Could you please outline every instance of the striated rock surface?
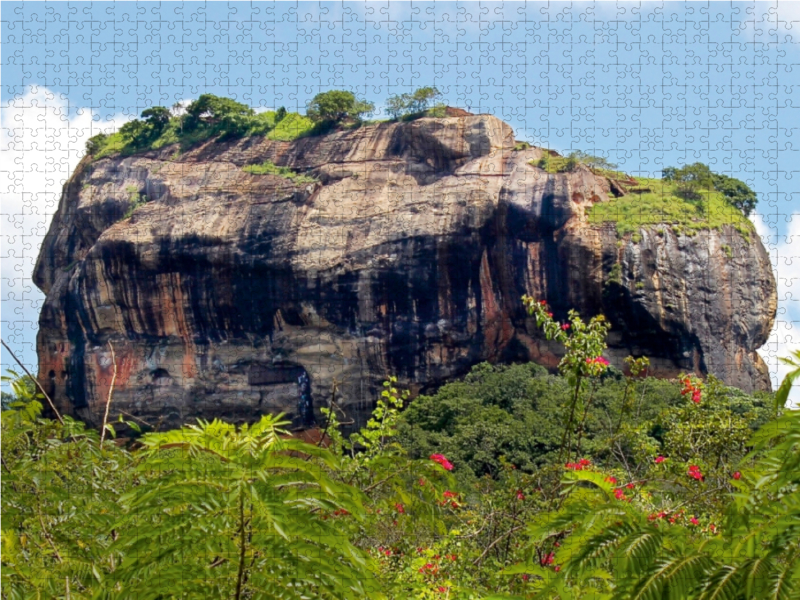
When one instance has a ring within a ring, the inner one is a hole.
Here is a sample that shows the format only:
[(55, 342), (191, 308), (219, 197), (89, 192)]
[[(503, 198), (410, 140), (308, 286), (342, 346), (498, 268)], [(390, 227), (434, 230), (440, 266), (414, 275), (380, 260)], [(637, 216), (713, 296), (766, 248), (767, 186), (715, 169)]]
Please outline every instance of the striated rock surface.
[[(682, 370), (709, 373), (746, 390), (770, 388), (765, 365), (754, 351), (766, 341), (776, 312), (776, 288), (766, 252), (756, 235), (746, 241), (733, 228), (677, 237), (669, 227), (642, 229), (639, 241), (618, 240), (612, 223), (600, 228), (588, 225), (585, 212), (594, 203), (608, 201), (614, 183), (581, 167), (573, 173), (552, 175), (530, 164), (545, 151), (538, 148), (516, 151), (512, 128), (493, 116), (472, 115), (373, 125), (292, 142), (277, 142), (258, 137), (224, 143), (209, 142), (178, 156), (175, 146), (133, 156), (83, 161), (67, 184), (35, 270), (34, 281), (46, 294), (38, 336), (39, 375), (62, 409), (97, 424), (102, 418), (116, 364), (111, 415), (125, 412), (158, 426), (175, 426), (199, 416), (244, 420), (265, 412), (287, 411), (299, 422), (310, 417), (298, 402), (301, 393), (317, 408), (330, 400), (335, 382), (337, 402), (357, 424), (371, 407), (378, 385), (390, 373), (416, 392), (460, 375), (479, 361), (532, 360), (553, 368), (560, 349), (542, 339), (520, 303), (523, 293), (548, 300), (559, 318), (574, 307), (587, 317), (603, 311), (614, 323), (607, 357), (620, 368), (626, 355), (650, 355), (656, 374), (671, 376)], [(241, 167), (267, 161), (315, 176), (319, 182), (298, 184), (281, 176), (248, 174)], [(134, 200), (148, 200), (123, 219)]]

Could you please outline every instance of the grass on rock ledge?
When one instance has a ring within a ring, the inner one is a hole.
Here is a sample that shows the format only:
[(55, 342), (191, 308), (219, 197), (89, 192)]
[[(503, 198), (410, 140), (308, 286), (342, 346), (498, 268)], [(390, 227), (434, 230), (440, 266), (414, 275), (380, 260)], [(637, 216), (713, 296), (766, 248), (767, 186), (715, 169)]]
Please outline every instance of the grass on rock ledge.
[(744, 216), (740, 210), (730, 204), (720, 192), (712, 190), (700, 190), (698, 200), (688, 199), (678, 194), (677, 184), (660, 179), (636, 177), (637, 185), (628, 187), (627, 195), (594, 205), (588, 212), (589, 222), (597, 225), (607, 222), (615, 222), (618, 236), (622, 237), (628, 234), (636, 234), (641, 227), (663, 224), (671, 227), (676, 234), (694, 235), (699, 230), (719, 230), (725, 225), (733, 226), (747, 241), (755, 231), (751, 222)]

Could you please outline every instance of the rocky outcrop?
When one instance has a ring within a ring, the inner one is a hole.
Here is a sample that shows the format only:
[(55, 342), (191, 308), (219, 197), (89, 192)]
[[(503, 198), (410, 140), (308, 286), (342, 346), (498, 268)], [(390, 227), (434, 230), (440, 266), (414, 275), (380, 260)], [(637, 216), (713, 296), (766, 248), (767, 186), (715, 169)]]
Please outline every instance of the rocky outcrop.
[[(545, 150), (534, 148), (516, 151), (512, 128), (493, 116), (479, 115), (378, 124), (287, 143), (256, 137), (224, 143), (209, 142), (180, 155), (174, 147), (132, 156), (83, 161), (67, 184), (35, 269), (34, 281), (46, 294), (38, 336), (39, 376), (63, 409), (95, 423), (102, 417), (116, 364), (111, 415), (123, 411), (156, 425), (173, 426), (199, 416), (244, 420), (265, 412), (289, 411), (298, 421), (311, 416), (298, 408), (299, 380), (307, 377), (306, 396), (318, 408), (335, 393), (339, 404), (358, 422), (371, 406), (378, 384), (390, 373), (417, 392), (459, 375), (479, 361), (533, 360), (551, 367), (559, 360), (559, 349), (542, 339), (519, 300), (524, 293), (548, 300), (559, 318), (574, 307), (586, 317), (603, 311), (613, 322), (608, 358), (619, 367), (627, 354), (650, 356), (657, 374), (673, 375), (683, 370), (714, 374), (746, 390), (769, 388), (766, 367), (754, 351), (768, 339), (776, 309), (776, 289), (767, 255), (756, 235), (747, 241), (732, 228), (685, 237), (667, 227), (642, 230), (636, 239), (618, 241), (613, 225), (590, 227), (585, 212), (594, 203), (608, 201), (612, 183), (582, 167), (569, 174), (548, 174), (532, 164)], [(316, 177), (317, 183), (298, 183), (280, 176), (250, 174), (241, 167), (267, 161)], [(124, 217), (135, 201), (147, 201)]]

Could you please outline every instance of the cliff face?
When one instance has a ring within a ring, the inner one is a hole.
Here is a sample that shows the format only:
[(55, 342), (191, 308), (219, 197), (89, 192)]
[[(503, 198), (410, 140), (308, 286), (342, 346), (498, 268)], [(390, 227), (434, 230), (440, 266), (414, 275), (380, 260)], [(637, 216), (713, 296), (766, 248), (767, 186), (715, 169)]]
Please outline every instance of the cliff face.
[[(337, 402), (356, 420), (370, 408), (378, 384), (390, 373), (417, 391), (462, 374), (476, 362), (529, 359), (555, 367), (559, 349), (542, 339), (520, 303), (522, 294), (548, 299), (558, 318), (574, 307), (587, 317), (603, 311), (614, 323), (607, 357), (619, 367), (627, 354), (650, 355), (656, 374), (673, 375), (682, 370), (713, 374), (746, 390), (770, 388), (765, 365), (754, 351), (768, 339), (776, 308), (776, 289), (766, 252), (756, 236), (748, 243), (733, 228), (677, 237), (670, 228), (641, 230), (641, 240), (618, 242), (613, 225), (591, 227), (584, 214), (593, 203), (608, 201), (612, 183), (584, 168), (554, 176), (528, 163), (542, 156), (541, 148), (515, 151), (512, 128), (492, 116), (480, 115), (379, 124), (288, 143), (258, 137), (226, 143), (209, 142), (179, 156), (174, 147), (139, 155), (82, 162), (66, 186), (35, 270), (34, 281), (46, 294), (38, 336), (39, 374), (61, 408), (96, 423), (101, 420), (114, 371), (113, 346), (117, 371), (112, 408), (163, 426), (174, 426), (198, 416), (248, 420), (263, 412), (286, 411), (301, 419), (300, 392), (318, 408), (330, 398), (335, 381)], [(297, 184), (281, 176), (248, 174), (241, 167), (266, 161), (314, 175), (320, 182)], [(129, 218), (122, 218), (137, 195), (148, 198)]]

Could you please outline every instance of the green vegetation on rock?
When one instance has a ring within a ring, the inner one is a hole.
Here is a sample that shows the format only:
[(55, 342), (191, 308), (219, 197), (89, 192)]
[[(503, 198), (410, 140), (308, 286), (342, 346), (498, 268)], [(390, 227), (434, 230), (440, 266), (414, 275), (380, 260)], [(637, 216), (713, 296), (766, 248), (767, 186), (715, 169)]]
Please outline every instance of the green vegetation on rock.
[(141, 112), (142, 120), (133, 120), (122, 126), (118, 132), (110, 135), (100, 134), (89, 139), (86, 145), (87, 151), (95, 160), (116, 154), (128, 155), (150, 150), (156, 150), (172, 144), (180, 144), (181, 149), (185, 150), (199, 143), (213, 138), (220, 141), (258, 135), (279, 141), (289, 141), (309, 135), (315, 132), (315, 122), (305, 116), (295, 113), (289, 113), (282, 107), (275, 111), (256, 113), (248, 107), (231, 99), (204, 94), (186, 107), (185, 114), (180, 114), (180, 107), (176, 105), (172, 114), (166, 107), (153, 107)]
[(266, 161), (260, 164), (246, 165), (241, 169), (247, 173), (259, 175), (270, 174), (279, 176), (290, 180), (297, 184), (310, 183), (314, 183), (318, 180), (311, 176), (297, 173), (289, 167), (280, 167), (269, 161)]
[(741, 210), (729, 203), (721, 192), (713, 189), (698, 189), (696, 198), (688, 199), (682, 193), (677, 182), (661, 179), (636, 177), (637, 184), (626, 188), (627, 194), (592, 206), (588, 213), (589, 223), (600, 224), (607, 222), (615, 222), (618, 235), (623, 236), (636, 233), (640, 228), (660, 224), (671, 225), (680, 232), (690, 234), (702, 230), (719, 230), (725, 225), (731, 225), (747, 240), (754, 231), (754, 227)]

